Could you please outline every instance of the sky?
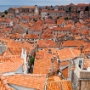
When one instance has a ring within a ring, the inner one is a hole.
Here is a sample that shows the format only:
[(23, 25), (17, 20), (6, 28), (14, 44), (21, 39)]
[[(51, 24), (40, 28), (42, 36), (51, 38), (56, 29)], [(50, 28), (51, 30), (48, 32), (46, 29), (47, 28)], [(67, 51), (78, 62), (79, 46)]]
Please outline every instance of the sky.
[(80, 3), (90, 3), (90, 0), (0, 0), (0, 5), (42, 5), (40, 6), (45, 5), (63, 5), (73, 3), (75, 4)]

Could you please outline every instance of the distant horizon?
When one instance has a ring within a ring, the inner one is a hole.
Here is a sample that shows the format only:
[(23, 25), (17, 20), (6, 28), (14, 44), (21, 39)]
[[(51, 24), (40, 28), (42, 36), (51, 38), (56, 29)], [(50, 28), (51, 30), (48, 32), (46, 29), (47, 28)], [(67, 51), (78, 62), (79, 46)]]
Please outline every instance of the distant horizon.
[[(33, 4), (29, 5), (23, 5), (25, 4), (20, 5), (16, 4), (18, 5), (0, 5), (1, 6), (36, 6), (34, 5), (41, 6), (49, 6), (53, 5), (51, 6), (62, 5), (67, 5), (71, 4), (70, 2), (69, 4), (59, 4), (51, 5), (53, 4), (49, 5), (39, 5), (35, 4), (31, 5)], [(90, 4), (90, 3), (79, 3), (75, 4), (76, 3), (72, 3), (73, 4), (77, 5), (78, 4), (86, 4)]]
[(21, 5), (19, 6), (24, 5), (28, 5), (26, 6), (31, 5), (35, 5), (42, 6), (46, 6), (49, 5), (47, 6), (54, 5), (52, 6), (59, 5), (67, 5), (71, 3), (76, 4), (81, 3), (85, 3), (86, 4), (90, 3), (90, 0), (0, 0), (0, 5)]
[[(17, 5), (19, 4), (15, 5), (16, 4), (10, 5), (11, 4), (7, 5), (0, 5), (0, 12), (5, 12), (3, 11), (10, 9), (8, 8), (14, 7), (19, 8), (21, 6), (32, 6), (36, 5), (40, 7), (47, 6), (51, 6), (52, 5), (53, 6), (60, 5), (58, 6), (63, 5), (61, 6), (66, 5), (67, 5), (71, 4), (72, 2), (68, 4), (59, 4), (51, 5), (53, 4), (49, 5), (44, 5), (46, 4), (42, 5), (33, 4), (29, 4), (27, 5), (23, 4)], [(77, 4), (90, 4), (88, 3), (79, 3), (75, 4), (74, 2), (73, 4), (77, 5)]]

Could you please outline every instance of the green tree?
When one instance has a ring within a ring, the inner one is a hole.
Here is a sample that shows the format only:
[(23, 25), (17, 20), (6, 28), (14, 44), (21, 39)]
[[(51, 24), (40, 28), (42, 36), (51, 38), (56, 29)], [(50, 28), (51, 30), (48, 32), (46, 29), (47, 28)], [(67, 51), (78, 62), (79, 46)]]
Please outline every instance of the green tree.
[(3, 12), (6, 14), (8, 14), (8, 11), (6, 10)]
[(30, 59), (30, 64), (33, 65), (34, 65), (35, 58), (33, 57), (31, 58)]

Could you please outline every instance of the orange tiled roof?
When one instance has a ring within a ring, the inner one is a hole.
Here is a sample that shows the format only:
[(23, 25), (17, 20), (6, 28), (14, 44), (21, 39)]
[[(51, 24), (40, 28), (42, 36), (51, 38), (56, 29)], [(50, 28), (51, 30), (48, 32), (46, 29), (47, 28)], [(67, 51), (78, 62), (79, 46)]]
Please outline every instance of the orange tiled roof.
[(7, 81), (4, 76), (0, 75), (0, 90), (15, 90), (13, 88), (9, 87), (9, 84), (8, 86)]
[(45, 22), (48, 24), (55, 24), (54, 20), (50, 19), (46, 19)]
[(23, 37), (28, 39), (29, 38), (34, 39), (38, 39), (40, 37), (38, 35), (34, 34), (27, 34)]
[(58, 34), (57, 37), (58, 38), (65, 36), (65, 34)]
[(75, 6), (89, 6), (89, 4), (81, 3), (80, 3)]
[(9, 52), (13, 55), (21, 55), (22, 48), (25, 48), (27, 52), (28, 53), (29, 52), (33, 52), (31, 51), (35, 48), (34, 45), (27, 42), (22, 42), (24, 43), (20, 42), (17, 42), (13, 40), (10, 40), (7, 46), (7, 48), (8, 52)]
[[(56, 54), (56, 50), (53, 48), (46, 48), (37, 52), (36, 53), (36, 57), (37, 61), (39, 59), (44, 59), (49, 58), (49, 59), (54, 55)], [(48, 53), (50, 52), (47, 50), (51, 50), (52, 53)]]
[(38, 47), (48, 47), (46, 48), (50, 47), (48, 48), (58, 47), (58, 44), (52, 40), (39, 40), (38, 43)]
[(0, 22), (6, 22), (10, 23), (11, 21), (11, 19), (7, 18), (0, 18)]
[(78, 35), (74, 35), (74, 38), (77, 39), (75, 40), (82, 39), (82, 37)]
[[(46, 74), (51, 73), (52, 65), (51, 59), (49, 58), (45, 58), (47, 59), (43, 59), (35, 60), (34, 65), (33, 73), (36, 74)], [(55, 72), (59, 70), (58, 64), (56, 59), (54, 62), (54, 70), (53, 71)]]
[(17, 33), (13, 34), (10, 34), (8, 35), (9, 37), (14, 39), (17, 38), (21, 38), (21, 35)]
[(13, 58), (11, 58), (15, 60), (13, 60), (1, 63), (0, 64), (0, 73), (15, 72), (14, 71), (18, 70), (18, 69), (22, 64), (23, 66), (23, 59), (19, 58)]
[(19, 74), (17, 75), (7, 76), (5, 77), (8, 83), (11, 84), (12, 84), (24, 87), (29, 88), (41, 90), (44, 90), (44, 86), (46, 79), (46, 75), (42, 74), (43, 75), (39, 74), (29, 74), (23, 75)]
[(67, 81), (64, 80), (62, 80), (58, 82), (52, 82), (48, 83), (48, 85), (47, 90), (72, 90), (72, 86), (70, 81), (66, 80)]
[(54, 24), (44, 24), (44, 28), (50, 27), (48, 28), (54, 28), (54, 25), (56, 27), (58, 25)]
[(46, 39), (52, 38), (54, 36), (51, 34), (44, 34), (46, 33), (42, 34), (41, 38)]
[(59, 31), (71, 31), (71, 28), (70, 27), (66, 27), (60, 28), (62, 27), (56, 27), (52, 30)]
[(34, 19), (38, 19), (39, 17), (39, 15), (34, 15), (33, 17)]
[(72, 86), (70, 81), (68, 80), (61, 80), (59, 76), (52, 76), (54, 77), (49, 77), (47, 83), (47, 90), (72, 90)]
[(71, 48), (66, 48), (64, 49), (58, 50), (57, 52), (61, 61), (66, 60), (68, 60), (79, 56), (80, 54), (80, 50), (75, 49)]
[(43, 20), (39, 20), (36, 22), (35, 23), (31, 28), (30, 26), (30, 30), (40, 30), (41, 31), (42, 30), (42, 26), (44, 22)]
[(79, 47), (85, 44), (85, 41), (81, 40), (70, 40), (63, 42), (62, 46), (67, 47)]
[(82, 29), (81, 34), (88, 35), (89, 35), (89, 32), (87, 30), (83, 30)]
[(41, 27), (44, 23), (44, 21), (42, 20), (37, 20), (39, 21), (35, 22), (35, 25), (41, 25)]
[(90, 48), (90, 43), (87, 43), (84, 48), (84, 50), (89, 50)]
[(54, 74), (56, 75), (52, 75), (48, 77), (48, 81), (47, 82), (57, 81), (61, 81), (63, 79), (59, 76), (57, 75), (59, 74)]
[(63, 68), (62, 72), (65, 78), (68, 78), (68, 67), (64, 69)]
[(69, 28), (73, 27), (73, 24), (66, 24), (65, 27)]
[(42, 30), (42, 26), (38, 25), (34, 25), (29, 29), (31, 30), (35, 30), (39, 31), (40, 30), (41, 31)]
[(10, 39), (6, 38), (0, 38), (0, 44), (3, 40), (6, 45), (8, 44)]
[(20, 25), (26, 28), (29, 28), (29, 24), (27, 23), (25, 23), (19, 22)]
[(24, 20), (28, 20), (32, 17), (30, 16), (22, 16), (21, 18)]
[(65, 20), (64, 19), (60, 20), (62, 19), (57, 19), (57, 25), (60, 24), (62, 24), (64, 22), (65, 24)]
[[(38, 74), (47, 74), (51, 72), (50, 69), (51, 71), (52, 65), (51, 58), (54, 57), (52, 56), (56, 54), (56, 50), (54, 49), (52, 49), (48, 48), (50, 49), (46, 48), (42, 50), (40, 50), (40, 51), (36, 53), (36, 59), (34, 63), (34, 66), (33, 73)], [(54, 64), (54, 71), (57, 71), (58, 69), (57, 59), (56, 61), (55, 59)], [(51, 53), (47, 50), (51, 50), (52, 53)], [(39, 63), (39, 64), (38, 65), (38, 63)], [(47, 67), (46, 68), (46, 66), (47, 66)]]
[(52, 34), (52, 30), (50, 28), (46, 28), (43, 32), (43, 34)]
[(60, 62), (60, 66), (67, 66), (69, 63), (69, 61), (64, 61), (66, 62)]

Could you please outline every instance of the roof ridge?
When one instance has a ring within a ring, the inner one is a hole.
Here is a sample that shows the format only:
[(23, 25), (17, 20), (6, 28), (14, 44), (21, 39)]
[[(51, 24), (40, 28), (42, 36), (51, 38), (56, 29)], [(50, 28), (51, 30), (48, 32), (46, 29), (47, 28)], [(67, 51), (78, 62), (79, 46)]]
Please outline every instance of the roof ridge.
[(70, 47), (69, 49), (70, 51), (74, 57), (75, 57), (74, 53), (72, 51)]

